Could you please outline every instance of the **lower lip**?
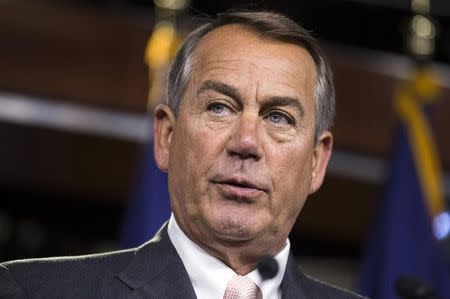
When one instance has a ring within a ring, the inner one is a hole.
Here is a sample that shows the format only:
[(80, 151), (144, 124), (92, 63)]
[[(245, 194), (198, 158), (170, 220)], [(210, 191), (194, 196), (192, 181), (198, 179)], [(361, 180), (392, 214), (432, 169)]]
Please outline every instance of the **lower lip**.
[(246, 199), (251, 200), (259, 196), (263, 193), (265, 193), (263, 191), (255, 188), (248, 188), (227, 184), (218, 183), (216, 185), (220, 194), (227, 198), (237, 199), (241, 199), (246, 200)]

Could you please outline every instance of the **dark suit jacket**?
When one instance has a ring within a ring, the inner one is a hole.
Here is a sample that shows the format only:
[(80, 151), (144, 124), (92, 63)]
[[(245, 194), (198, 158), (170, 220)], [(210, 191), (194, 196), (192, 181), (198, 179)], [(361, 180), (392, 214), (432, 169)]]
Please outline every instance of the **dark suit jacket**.
[[(167, 233), (167, 226), (164, 226), (156, 236), (150, 241), (137, 248), (127, 250), (95, 255), (16, 261), (0, 264), (0, 298), (90, 298), (172, 298), (195, 299), (195, 294), (187, 273), (182, 262), (170, 240)], [(282, 285), (282, 299), (294, 298), (343, 299), (362, 298), (356, 295), (330, 286), (312, 279), (303, 274), (298, 268), (294, 259), (290, 255)]]

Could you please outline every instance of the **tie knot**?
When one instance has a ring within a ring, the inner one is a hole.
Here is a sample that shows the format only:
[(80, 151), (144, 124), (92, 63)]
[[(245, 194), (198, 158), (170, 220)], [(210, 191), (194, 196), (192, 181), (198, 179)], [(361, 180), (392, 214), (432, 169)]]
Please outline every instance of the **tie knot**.
[(253, 281), (247, 277), (238, 275), (236, 275), (228, 284), (223, 299), (257, 299), (262, 298), (261, 291)]

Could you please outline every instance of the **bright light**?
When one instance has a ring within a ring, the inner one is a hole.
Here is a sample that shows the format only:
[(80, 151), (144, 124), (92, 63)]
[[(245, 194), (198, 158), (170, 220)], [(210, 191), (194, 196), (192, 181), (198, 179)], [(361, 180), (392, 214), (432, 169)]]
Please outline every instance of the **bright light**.
[(449, 236), (450, 232), (450, 215), (448, 211), (444, 211), (435, 217), (433, 221), (433, 231), (435, 236), (438, 240), (442, 240)]
[(434, 24), (426, 17), (420, 15), (416, 15), (412, 20), (411, 25), (412, 30), (417, 34), (422, 37), (425, 38), (434, 38), (436, 34), (436, 32)]

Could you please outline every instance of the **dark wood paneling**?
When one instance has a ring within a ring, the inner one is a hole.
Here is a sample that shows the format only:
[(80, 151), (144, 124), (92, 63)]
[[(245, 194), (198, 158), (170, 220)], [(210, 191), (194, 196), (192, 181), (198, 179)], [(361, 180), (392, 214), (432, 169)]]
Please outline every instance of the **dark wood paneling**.
[(52, 6), (35, 3), (8, 1), (0, 4), (0, 63), (2, 71), (0, 73), (0, 90), (6, 90), (43, 95), (50, 97), (75, 101), (87, 104), (128, 110), (145, 111), (146, 105), (146, 70), (143, 60), (144, 48), (150, 29), (148, 23), (102, 11), (71, 8), (52, 4)]
[[(390, 151), (397, 119), (393, 106), (394, 96), (394, 91), (398, 83), (403, 80), (394, 75), (395, 69), (395, 60), (391, 69), (379, 71), (379, 67), (374, 67), (373, 63), (370, 58), (376, 58), (385, 66), (389, 66), (389, 61), (396, 58), (391, 57), (387, 58), (381, 53), (375, 57), (373, 52), (369, 55), (365, 55), (363, 51), (354, 58), (342, 49), (333, 51), (329, 54), (335, 77), (337, 101), (337, 111), (334, 129), (335, 142), (338, 148), (359, 152), (365, 154), (381, 156), (387, 156)], [(433, 109), (434, 112), (432, 122), (439, 152), (446, 169), (450, 169), (450, 141), (448, 137), (450, 108), (450, 89), (444, 85)], [(439, 80), (445, 81), (449, 71), (446, 66)], [(358, 52), (354, 48), (351, 52)], [(368, 61), (363, 60), (366, 56)]]
[(81, 134), (76, 134), (63, 131), (56, 131), (52, 129), (32, 128), (10, 124), (0, 123), (0, 138), (3, 142), (0, 148), (0, 186), (42, 191), (46, 193), (60, 194), (69, 194), (75, 197), (123, 201), (127, 198), (134, 175), (139, 149), (139, 144)]
[(354, 149), (359, 151), (380, 154), (385, 154), (391, 139), (390, 133), (393, 127), (395, 117), (392, 107), (392, 93), (395, 82), (390, 78), (384, 75), (370, 72), (362, 65), (355, 65), (351, 63), (344, 57), (334, 54), (332, 58), (333, 69), (335, 76), (336, 92), (337, 102), (336, 106), (337, 112), (335, 120), (334, 133), (336, 140), (336, 145), (343, 148)]

